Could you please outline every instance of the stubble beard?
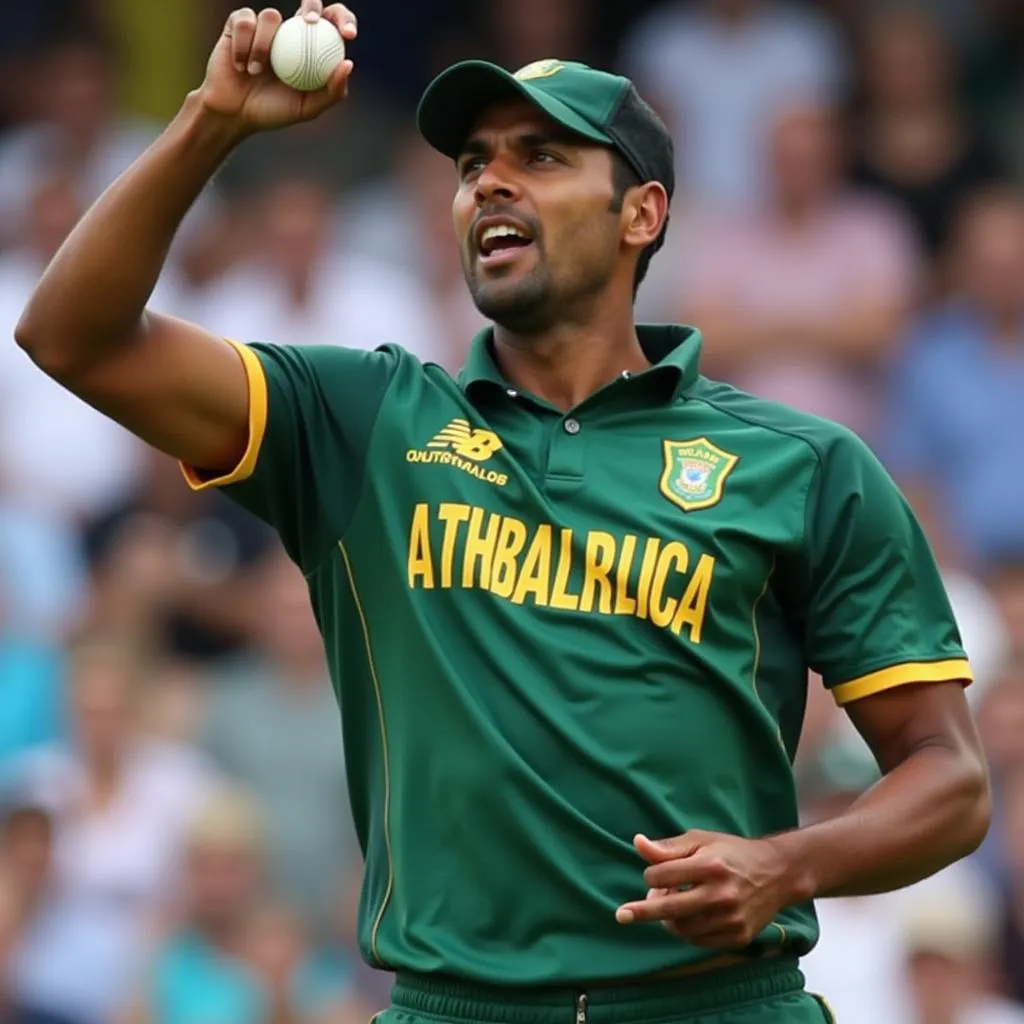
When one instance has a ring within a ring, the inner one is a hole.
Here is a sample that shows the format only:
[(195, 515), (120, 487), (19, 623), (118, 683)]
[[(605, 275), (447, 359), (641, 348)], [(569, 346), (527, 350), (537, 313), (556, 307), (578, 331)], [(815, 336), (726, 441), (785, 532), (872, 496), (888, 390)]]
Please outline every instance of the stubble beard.
[(472, 267), (466, 270), (466, 280), (475, 306), (482, 316), (507, 330), (522, 334), (536, 333), (549, 328), (552, 316), (554, 291), (554, 280), (545, 265), (539, 263), (524, 277), (513, 283), (505, 282), (499, 278), (483, 282)]

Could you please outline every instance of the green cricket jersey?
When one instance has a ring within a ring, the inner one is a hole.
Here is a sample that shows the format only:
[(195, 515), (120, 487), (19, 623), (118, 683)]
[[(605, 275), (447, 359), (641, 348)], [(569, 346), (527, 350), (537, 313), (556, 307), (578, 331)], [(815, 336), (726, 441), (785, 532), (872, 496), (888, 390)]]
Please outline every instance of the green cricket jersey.
[[(749, 396), (699, 375), (700, 334), (690, 328), (650, 326), (637, 329), (652, 368), (610, 384), (566, 414), (507, 383), (491, 358), (489, 331), (478, 337), (459, 380), (395, 347), (370, 352), (331, 347), (239, 346), (251, 388), (249, 449), (232, 475), (209, 481), (186, 469), (193, 487), (217, 486), (277, 528), (288, 551), (306, 575), (341, 705), (352, 809), (367, 863), (359, 933), (364, 955), (376, 965), (511, 985), (611, 979), (659, 972), (709, 956), (654, 925), (622, 927), (613, 920), (617, 905), (643, 896), (642, 862), (630, 844), (637, 831), (660, 838), (696, 828), (756, 837), (798, 825), (791, 763), (801, 727), (810, 665), (842, 704), (913, 681), (969, 680), (970, 672), (940, 578), (925, 538), (892, 481), (860, 441), (836, 425)], [(808, 951), (818, 934), (812, 906), (789, 908), (758, 938), (753, 951)]]

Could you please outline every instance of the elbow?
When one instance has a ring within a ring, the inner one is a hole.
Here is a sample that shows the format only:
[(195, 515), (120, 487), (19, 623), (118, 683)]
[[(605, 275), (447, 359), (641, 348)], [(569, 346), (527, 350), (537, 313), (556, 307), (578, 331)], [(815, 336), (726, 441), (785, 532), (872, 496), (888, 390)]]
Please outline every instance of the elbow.
[(42, 370), (53, 377), (59, 370), (58, 361), (55, 357), (55, 348), (50, 339), (52, 334), (45, 325), (37, 322), (38, 318), (32, 314), (31, 308), (27, 308), (22, 314), (14, 329), (14, 340), (18, 347)]
[(83, 346), (69, 339), (68, 329), (32, 311), (31, 304), (23, 313), (14, 329), (14, 341), (18, 346), (44, 374), (60, 382), (67, 381), (85, 369)]
[(981, 846), (989, 831), (992, 814), (992, 799), (988, 771), (983, 757), (978, 753), (971, 756), (969, 764), (965, 766), (959, 788), (957, 833), (962, 847), (961, 856), (966, 857), (973, 853)]
[(14, 329), (14, 339), (16, 343), (30, 358), (34, 358), (34, 352), (37, 348), (38, 331), (32, 320), (27, 308), (22, 314)]

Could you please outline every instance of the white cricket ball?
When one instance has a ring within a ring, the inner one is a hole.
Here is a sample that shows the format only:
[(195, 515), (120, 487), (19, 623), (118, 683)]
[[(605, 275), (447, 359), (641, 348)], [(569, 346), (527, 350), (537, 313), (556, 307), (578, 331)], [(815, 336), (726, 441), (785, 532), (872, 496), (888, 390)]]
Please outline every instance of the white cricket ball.
[(344, 40), (333, 23), (323, 17), (311, 23), (298, 15), (283, 22), (274, 37), (271, 45), (270, 62), (275, 75), (283, 82), (297, 90), (307, 92), (319, 90), (328, 83), (333, 73), (345, 58)]

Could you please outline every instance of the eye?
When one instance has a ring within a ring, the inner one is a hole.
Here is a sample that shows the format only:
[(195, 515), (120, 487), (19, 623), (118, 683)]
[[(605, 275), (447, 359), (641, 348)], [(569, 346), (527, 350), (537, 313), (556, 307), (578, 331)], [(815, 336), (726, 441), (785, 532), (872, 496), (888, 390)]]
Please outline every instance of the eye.
[(530, 163), (538, 163), (545, 164), (560, 163), (561, 161), (559, 157), (551, 151), (543, 150), (536, 150), (531, 153), (530, 158)]
[(458, 172), (461, 179), (465, 179), (480, 172), (486, 166), (486, 162), (483, 157), (467, 157), (460, 163)]

